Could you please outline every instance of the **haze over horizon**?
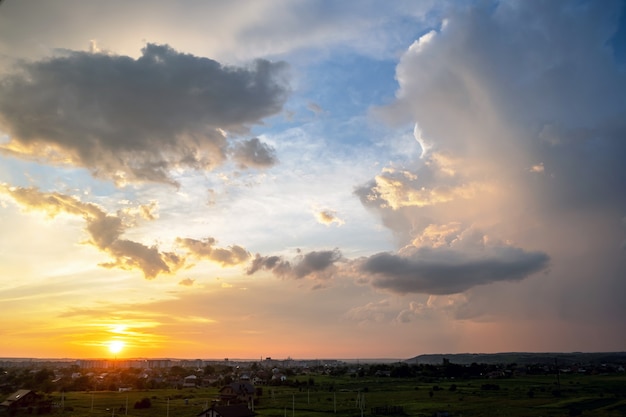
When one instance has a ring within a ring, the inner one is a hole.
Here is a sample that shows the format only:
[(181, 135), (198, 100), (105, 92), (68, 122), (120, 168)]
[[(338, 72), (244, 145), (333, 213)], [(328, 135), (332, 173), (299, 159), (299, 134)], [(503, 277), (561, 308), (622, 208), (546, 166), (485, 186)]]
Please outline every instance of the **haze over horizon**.
[(86, 358), (115, 357), (225, 358), (409, 358), (426, 352), (620, 352), (626, 350), (626, 191), (626, 7), (624, 1), (378, 1), (264, 0), (232, 2), (84, 1), (26, 2), (7, 0), (0, 4), (0, 231), (0, 357)]

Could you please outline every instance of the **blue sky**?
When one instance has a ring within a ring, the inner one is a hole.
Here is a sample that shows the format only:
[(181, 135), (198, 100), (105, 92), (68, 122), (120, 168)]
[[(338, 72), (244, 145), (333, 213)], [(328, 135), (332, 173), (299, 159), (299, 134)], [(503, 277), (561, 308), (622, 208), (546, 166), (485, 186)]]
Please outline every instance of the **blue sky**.
[(6, 0), (0, 7), (0, 218), (1, 309), (13, 313), (0, 317), (0, 355), (102, 357), (111, 343), (124, 346), (118, 357), (407, 357), (432, 352), (558, 351), (624, 350), (622, 294), (626, 291), (626, 156), (625, 15), (623, 2), (521, 1), (467, 2), (361, 1), (119, 2), (96, 3), (71, 0), (37, 3)]

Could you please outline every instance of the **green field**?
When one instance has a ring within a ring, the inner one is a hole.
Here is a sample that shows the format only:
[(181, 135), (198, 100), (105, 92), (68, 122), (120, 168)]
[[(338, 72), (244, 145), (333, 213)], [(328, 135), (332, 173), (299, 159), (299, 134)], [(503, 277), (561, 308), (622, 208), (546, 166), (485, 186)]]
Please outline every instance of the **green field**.
[[(289, 417), (293, 416), (318, 417), (334, 414), (338, 416), (372, 416), (374, 408), (379, 407), (379, 416), (387, 409), (390, 415), (431, 416), (436, 412), (447, 412), (452, 416), (509, 416), (513, 417), (556, 416), (626, 416), (626, 375), (601, 376), (561, 376), (559, 390), (554, 376), (530, 376), (501, 379), (441, 380), (426, 383), (413, 378), (365, 377), (360, 378), (315, 376), (313, 387), (263, 386), (255, 411), (261, 416)], [(217, 396), (218, 388), (197, 388), (193, 389), (152, 390), (120, 392), (111, 391), (55, 393), (47, 395), (54, 403), (53, 415), (69, 416), (122, 416), (145, 417), (150, 416), (177, 417), (196, 416)], [(135, 409), (134, 404), (143, 398), (150, 398), (151, 407), (146, 409)]]

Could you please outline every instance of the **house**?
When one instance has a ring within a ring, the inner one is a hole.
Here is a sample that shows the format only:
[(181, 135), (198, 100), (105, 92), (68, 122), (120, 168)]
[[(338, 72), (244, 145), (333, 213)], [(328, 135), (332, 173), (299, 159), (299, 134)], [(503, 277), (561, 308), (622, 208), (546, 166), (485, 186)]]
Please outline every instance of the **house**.
[(284, 382), (287, 380), (287, 376), (281, 373), (275, 373), (274, 375), (273, 373), (271, 380), (273, 381), (277, 381)]
[(23, 389), (15, 392), (5, 399), (0, 405), (3, 409), (15, 409), (28, 407), (34, 405), (39, 398), (39, 397), (35, 392), (30, 390)]
[(257, 414), (252, 411), (244, 404), (240, 403), (241, 404), (227, 405), (214, 405), (208, 409), (203, 411), (196, 416), (200, 417), (252, 417)]
[(190, 387), (196, 387), (197, 385), (197, 376), (195, 375), (190, 375), (186, 377), (185, 376), (183, 384), (183, 388)]
[(255, 390), (253, 385), (251, 383), (243, 381), (234, 382), (221, 388), (219, 392), (219, 399), (221, 404), (231, 404), (242, 403), (249, 404), (253, 402)]

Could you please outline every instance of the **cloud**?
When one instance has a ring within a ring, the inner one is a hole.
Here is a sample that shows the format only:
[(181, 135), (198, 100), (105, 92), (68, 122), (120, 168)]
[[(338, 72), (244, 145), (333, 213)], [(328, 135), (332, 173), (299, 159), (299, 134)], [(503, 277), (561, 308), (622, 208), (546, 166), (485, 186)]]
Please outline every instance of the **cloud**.
[(420, 158), (424, 158), (428, 152), (432, 147), (432, 145), (427, 142), (424, 138), (418, 124), (416, 123), (414, 127), (413, 134), (414, 137), (419, 144), (421, 148), (421, 151)]
[(460, 222), (440, 225), (431, 224), (409, 244), (402, 248), (397, 253), (381, 252), (364, 258), (356, 259), (351, 262), (352, 274), (346, 268), (345, 273), (353, 276), (361, 283), (402, 295), (407, 294), (449, 295), (462, 293), (476, 287), (499, 282), (520, 281), (549, 267), (550, 256), (540, 251), (527, 251), (505, 242), (495, 241), (473, 227), (465, 228)]
[(384, 225), (391, 229), (397, 238), (399, 246), (404, 246), (434, 224), (475, 223), (479, 217), (484, 218), (489, 211), (503, 203), (502, 186), (498, 178), (485, 175), (486, 166), (470, 166), (461, 158), (444, 151), (431, 151), (425, 155), (415, 155), (416, 159), (403, 166), (392, 166), (383, 168), (381, 172), (367, 183), (357, 187), (354, 192), (363, 205), (381, 216)]
[[(395, 72), (399, 85), (396, 102), (379, 111), (391, 120), (415, 123), (418, 128), (416, 138), (428, 138), (429, 152), (445, 153), (462, 161), (457, 171), (465, 180), (462, 188), (436, 188), (449, 197), (455, 192), (479, 191), (471, 185), (480, 185), (486, 177), (505, 188), (515, 187), (522, 193), (530, 192), (556, 205), (569, 206), (586, 202), (624, 202), (626, 197), (613, 191), (626, 182), (626, 169), (622, 162), (626, 147), (621, 139), (626, 132), (626, 107), (622, 99), (626, 91), (626, 75), (620, 69), (609, 41), (617, 28), (622, 3), (609, 1), (605, 7), (587, 1), (573, 6), (569, 2), (555, 1), (541, 4), (498, 2), (491, 7), (481, 4), (451, 11), (439, 29), (430, 32), (414, 42), (401, 58)], [(539, 173), (543, 165), (555, 179), (541, 183), (522, 172)], [(377, 181), (378, 187), (390, 194), (404, 191)]]
[(378, 323), (386, 321), (387, 318), (390, 312), (390, 304), (388, 300), (382, 300), (380, 301), (370, 302), (365, 305), (352, 308), (345, 313), (345, 317), (351, 320), (357, 321), (361, 325), (365, 325), (369, 323)]
[(489, 190), (486, 185), (475, 182), (465, 183), (456, 185), (444, 184), (440, 184), (429, 187), (419, 184), (418, 176), (408, 171), (399, 171), (387, 170), (376, 177), (367, 197), (370, 200), (379, 200), (394, 210), (403, 207), (422, 207), (442, 204), (461, 199), (469, 200), (482, 192)]
[[(131, 222), (135, 220), (133, 219), (141, 218), (145, 220), (151, 221), (155, 220), (159, 218), (159, 206), (158, 201), (154, 200), (146, 204), (129, 206), (122, 209), (117, 212), (121, 217), (123, 214), (125, 222)], [(130, 204), (130, 202), (126, 200), (121, 203)]]
[[(398, 62), (396, 101), (374, 113), (399, 126), (413, 125), (415, 139), (429, 148), (426, 153), (411, 155), (408, 161), (394, 161), (355, 191), (364, 206), (376, 213), (396, 237), (400, 251), (376, 254), (365, 261), (359, 277), (377, 287), (397, 293), (453, 294), (462, 292), (471, 301), (456, 307), (456, 317), (478, 320), (482, 317), (534, 317), (537, 310), (553, 317), (616, 323), (625, 310), (616, 290), (624, 288), (625, 263), (615, 252), (624, 237), (617, 227), (626, 203), (626, 141), (626, 75), (610, 42), (623, 12), (623, 2), (606, 3), (553, 1), (544, 3), (514, 2), (481, 3), (446, 11), (443, 23), (409, 47)], [(463, 232), (473, 228), (484, 231), (475, 240), (485, 239), (482, 249)], [(547, 271), (543, 279), (523, 279), (540, 271)], [(517, 281), (514, 287), (503, 283)]]
[(282, 278), (296, 279), (309, 278), (317, 280), (326, 280), (332, 277), (335, 270), (335, 263), (342, 259), (341, 252), (337, 249), (332, 250), (320, 251), (314, 251), (303, 254), (299, 254), (293, 261), (286, 260), (282, 257), (276, 256), (263, 256), (257, 254), (247, 270), (247, 274), (251, 275), (261, 270), (271, 271), (276, 276)]
[[(154, 278), (161, 273), (172, 273), (184, 265), (185, 259), (176, 253), (160, 251), (157, 246), (148, 246), (144, 244), (121, 238), (128, 226), (119, 215), (111, 215), (95, 204), (82, 202), (75, 197), (55, 192), (43, 192), (36, 188), (9, 187), (5, 184), (0, 184), (0, 192), (9, 196), (26, 209), (43, 211), (52, 217), (65, 213), (82, 217), (86, 223), (86, 230), (91, 238), (87, 243), (92, 245), (111, 256), (113, 260), (100, 265), (107, 268), (140, 269), (148, 280)], [(145, 212), (140, 208), (139, 212)]]
[(341, 252), (337, 249), (326, 251), (315, 251), (309, 252), (300, 257), (297, 264), (295, 265), (293, 270), (297, 278), (301, 278), (327, 270), (333, 266), (335, 262), (339, 261), (342, 257)]
[(492, 254), (480, 259), (467, 259), (463, 253), (444, 250), (429, 250), (423, 249), (409, 257), (386, 253), (376, 254), (368, 258), (361, 268), (363, 272), (374, 275), (370, 283), (375, 287), (401, 294), (413, 293), (434, 294), (453, 294), (462, 292), (478, 285), (483, 285), (500, 281), (518, 281), (547, 267), (549, 257), (543, 252), (527, 252), (517, 248), (501, 248)]
[(223, 266), (235, 266), (247, 262), (251, 255), (246, 249), (238, 245), (234, 245), (227, 248), (220, 248), (215, 246), (217, 241), (210, 237), (200, 240), (189, 238), (177, 238), (176, 243), (187, 250), (190, 255), (198, 259), (209, 260), (218, 263)]
[(429, 295), (426, 302), (413, 301), (409, 302), (408, 308), (402, 309), (397, 315), (394, 321), (400, 323), (408, 323), (416, 320), (423, 319), (434, 320), (444, 318), (448, 318), (455, 315), (456, 309), (467, 304), (468, 295), (460, 293), (461, 294), (443, 295)]
[(195, 280), (190, 278), (186, 278), (179, 281), (179, 285), (184, 286), (193, 286), (195, 282)]
[[(96, 177), (114, 181), (118, 184), (140, 181), (174, 183), (169, 171), (176, 169), (210, 170), (223, 163), (229, 156), (229, 132), (238, 135), (245, 134), (250, 126), (281, 110), (289, 92), (286, 76), (287, 64), (259, 59), (241, 67), (226, 66), (210, 59), (179, 52), (166, 45), (147, 44), (139, 58), (109, 54), (71, 51), (43, 60), (18, 64), (18, 70), (0, 80), (0, 128), (10, 136), (9, 142), (0, 145), (0, 151), (9, 156), (87, 168)], [(245, 166), (266, 167), (276, 162), (272, 149), (255, 139), (239, 143), (234, 148), (233, 158)]]
[(257, 138), (253, 138), (236, 144), (233, 153), (233, 159), (238, 162), (241, 167), (246, 168), (267, 168), (273, 166), (278, 162), (275, 151), (271, 146), (263, 143)]
[(247, 275), (252, 275), (261, 270), (267, 270), (272, 272), (279, 277), (285, 277), (291, 274), (292, 267), (290, 262), (283, 260), (283, 258), (279, 256), (261, 256), (260, 254), (256, 254), (255, 258), (252, 260), (251, 264), (247, 270)]
[(315, 213), (316, 218), (319, 223), (324, 224), (328, 226), (335, 223), (339, 226), (343, 225), (345, 222), (341, 218), (337, 217), (337, 213), (332, 210), (325, 209)]
[(427, 316), (432, 312), (422, 303), (411, 301), (408, 308), (400, 311), (396, 317), (394, 321), (401, 323), (408, 323), (412, 321), (417, 318)]
[(463, 160), (444, 151), (426, 153), (421, 153), (416, 160), (410, 161), (404, 165), (396, 165), (384, 167), (378, 175), (369, 183), (357, 189), (356, 193), (361, 199), (364, 204), (395, 209), (406, 207), (415, 207), (420, 208), (445, 203), (459, 199), (470, 199), (483, 191), (490, 191), (489, 183), (471, 178), (472, 171), (463, 167)]

